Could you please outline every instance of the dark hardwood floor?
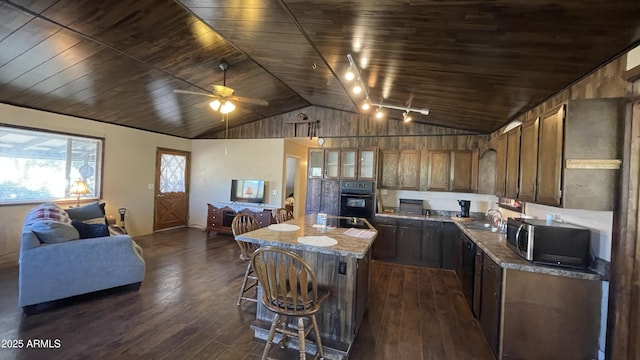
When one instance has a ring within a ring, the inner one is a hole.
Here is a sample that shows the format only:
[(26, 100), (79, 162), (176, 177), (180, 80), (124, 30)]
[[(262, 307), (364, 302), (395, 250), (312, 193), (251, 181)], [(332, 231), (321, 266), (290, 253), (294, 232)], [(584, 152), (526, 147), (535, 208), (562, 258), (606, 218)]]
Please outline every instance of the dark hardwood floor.
[[(235, 305), (246, 263), (239, 259), (239, 250), (231, 235), (211, 236), (207, 241), (205, 233), (195, 229), (178, 229), (135, 238), (145, 251), (146, 277), (139, 291), (122, 290), (105, 292), (64, 302), (35, 315), (25, 316), (17, 305), (17, 267), (0, 269), (0, 339), (5, 346), (8, 340), (23, 340), (23, 349), (0, 348), (0, 359), (259, 359), (265, 342), (253, 339), (253, 332), (249, 326), (255, 315), (255, 303), (244, 302), (240, 307)], [(371, 269), (371, 284), (369, 309), (353, 348), (351, 359), (494, 359), (478, 325), (465, 302), (457, 279), (453, 271), (399, 265), (373, 261)], [(26, 348), (28, 340), (49, 340), (49, 349)]]

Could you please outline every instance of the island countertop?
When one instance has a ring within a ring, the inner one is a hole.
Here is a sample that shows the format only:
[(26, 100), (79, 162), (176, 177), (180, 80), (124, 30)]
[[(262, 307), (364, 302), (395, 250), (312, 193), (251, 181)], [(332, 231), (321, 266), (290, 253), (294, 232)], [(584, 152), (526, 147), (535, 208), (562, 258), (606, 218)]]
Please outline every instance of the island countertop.
[[(267, 246), (273, 246), (295, 250), (301, 250), (341, 256), (353, 257), (361, 260), (367, 253), (371, 247), (377, 235), (377, 230), (365, 219), (361, 219), (369, 228), (372, 233), (372, 236), (365, 238), (354, 237), (342, 234), (350, 228), (333, 227), (338, 225), (338, 219), (347, 219), (349, 218), (334, 216), (328, 216), (327, 228), (314, 227), (317, 219), (317, 214), (311, 214), (288, 221), (283, 224), (297, 225), (300, 229), (292, 231), (277, 231), (266, 227), (236, 236), (238, 240), (254, 243)], [(326, 236), (336, 240), (337, 244), (325, 247), (303, 244), (298, 242), (298, 238), (307, 236)]]

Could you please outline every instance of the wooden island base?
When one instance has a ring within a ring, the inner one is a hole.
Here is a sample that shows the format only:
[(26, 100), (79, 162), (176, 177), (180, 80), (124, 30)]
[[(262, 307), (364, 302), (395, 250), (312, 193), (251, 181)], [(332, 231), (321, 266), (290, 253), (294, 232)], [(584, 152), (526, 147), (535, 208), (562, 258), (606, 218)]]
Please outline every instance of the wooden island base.
[[(301, 256), (315, 271), (318, 285), (330, 289), (331, 293), (322, 303), (316, 317), (325, 353), (325, 359), (348, 359), (351, 348), (364, 317), (367, 306), (369, 287), (369, 268), (371, 257), (371, 246), (377, 234), (374, 228), (370, 227), (374, 232), (371, 237), (366, 239), (345, 236), (341, 233), (349, 229), (340, 228), (324, 231), (312, 227), (316, 219), (315, 214), (286, 222), (300, 226), (300, 231), (278, 232), (263, 228), (237, 236), (240, 240), (258, 243), (262, 246), (277, 246), (291, 250)], [(266, 340), (275, 314), (266, 308), (259, 299), (256, 312), (256, 320), (251, 324), (257, 338)], [(299, 236), (325, 235), (336, 239), (338, 243), (330, 247), (318, 247), (299, 244), (296, 240)], [(315, 353), (315, 345), (310, 341), (305, 344), (309, 353)], [(258, 298), (262, 299), (262, 288), (258, 286)], [(289, 347), (297, 347), (297, 342), (291, 340)], [(337, 221), (330, 217), (329, 221)]]

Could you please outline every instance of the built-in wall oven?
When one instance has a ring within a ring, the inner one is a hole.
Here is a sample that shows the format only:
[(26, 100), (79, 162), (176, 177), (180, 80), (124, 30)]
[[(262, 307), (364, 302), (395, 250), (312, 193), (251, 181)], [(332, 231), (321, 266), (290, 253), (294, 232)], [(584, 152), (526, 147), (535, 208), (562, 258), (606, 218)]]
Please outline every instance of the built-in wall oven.
[(338, 215), (348, 217), (365, 218), (369, 220), (373, 218), (375, 211), (375, 184), (373, 181), (353, 180), (342, 180), (340, 184), (340, 211)]

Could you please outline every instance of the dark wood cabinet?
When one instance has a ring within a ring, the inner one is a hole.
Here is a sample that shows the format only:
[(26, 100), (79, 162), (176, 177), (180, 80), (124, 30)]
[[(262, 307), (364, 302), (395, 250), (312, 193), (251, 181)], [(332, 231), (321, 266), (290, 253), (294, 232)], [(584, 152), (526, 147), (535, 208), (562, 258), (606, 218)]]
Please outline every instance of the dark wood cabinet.
[(207, 204), (208, 209), (206, 231), (208, 237), (211, 231), (212, 232), (232, 234), (231, 224), (234, 217), (238, 214), (247, 214), (255, 217), (258, 221), (261, 227), (265, 227), (275, 222), (272, 216), (270, 209), (265, 209), (261, 211), (254, 211), (246, 208), (239, 211), (237, 211), (227, 206), (221, 207), (217, 207), (211, 204)]
[(387, 150), (382, 152), (381, 159), (381, 168), (380, 187), (385, 188), (411, 190), (419, 190), (420, 160), (420, 151), (416, 150)]
[(326, 213), (330, 215), (338, 216), (340, 209), (340, 184), (339, 180), (326, 180), (326, 179), (322, 181), (322, 191), (320, 208), (320, 212)]
[(507, 133), (507, 149), (506, 160), (505, 183), (505, 197), (512, 199), (516, 199), (518, 195), (519, 181), (520, 154), (521, 134), (521, 128), (518, 127), (511, 130)]
[(534, 202), (536, 197), (536, 179), (538, 159), (538, 128), (539, 120), (535, 119), (534, 121), (522, 125), (521, 134), (520, 168), (518, 199), (523, 201)]
[(441, 226), (441, 246), (442, 252), (441, 267), (445, 269), (454, 269), (456, 268), (454, 251), (457, 240), (457, 233), (459, 230), (455, 224), (448, 222), (443, 222)]
[(416, 220), (398, 220), (397, 227), (397, 243), (396, 258), (399, 262), (418, 265), (422, 263), (422, 221)]
[(498, 355), (499, 347), (500, 323), (502, 280), (502, 268), (488, 256), (485, 253), (483, 257), (480, 313), (480, 324), (486, 339), (494, 354)]
[(358, 159), (357, 163), (358, 169), (358, 179), (363, 180), (375, 180), (377, 175), (377, 160), (378, 148), (362, 148), (358, 150)]
[(395, 219), (379, 218), (374, 219), (374, 226), (378, 232), (378, 234), (373, 245), (373, 257), (376, 259), (388, 260), (392, 261), (396, 259), (397, 255), (396, 253), (397, 243), (397, 222)]
[(506, 177), (507, 155), (507, 139), (506, 134), (502, 134), (497, 138), (496, 153), (496, 182), (495, 195), (500, 197), (504, 197), (506, 192)]
[(538, 167), (537, 176), (537, 189), (536, 202), (542, 204), (553, 206), (560, 206), (561, 196), (562, 147), (563, 137), (564, 105), (560, 105), (542, 116), (539, 123), (538, 156), (538, 163), (542, 165)]
[(358, 149), (341, 149), (340, 156), (340, 179), (357, 179), (358, 163)]
[(317, 178), (321, 179), (324, 175), (324, 149), (320, 148), (312, 148), (314, 149), (309, 149), (308, 154), (308, 169), (307, 178)]
[(428, 151), (427, 177), (426, 184), (426, 191), (449, 191), (450, 187), (450, 168), (450, 151)]
[(478, 319), (480, 318), (481, 304), (482, 282), (483, 261), (483, 257), (484, 253), (480, 248), (476, 248), (475, 261), (474, 277), (473, 286), (473, 296), (472, 309), (473, 313)]
[(339, 195), (340, 192), (339, 187), (339, 180), (321, 179), (309, 178), (311, 179), (307, 179), (307, 192), (305, 213), (308, 214), (318, 213), (322, 212), (331, 215), (339, 215), (340, 202)]
[(422, 256), (421, 263), (426, 266), (440, 268), (442, 265), (442, 249), (441, 251), (442, 243), (442, 225), (440, 222), (426, 221), (422, 221)]
[(450, 185), (450, 191), (455, 192), (477, 192), (478, 157), (478, 152), (469, 150), (457, 150), (451, 152), (451, 170), (450, 174), (451, 178)]

